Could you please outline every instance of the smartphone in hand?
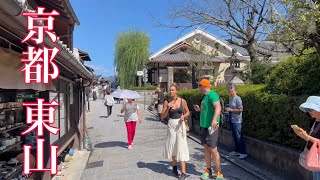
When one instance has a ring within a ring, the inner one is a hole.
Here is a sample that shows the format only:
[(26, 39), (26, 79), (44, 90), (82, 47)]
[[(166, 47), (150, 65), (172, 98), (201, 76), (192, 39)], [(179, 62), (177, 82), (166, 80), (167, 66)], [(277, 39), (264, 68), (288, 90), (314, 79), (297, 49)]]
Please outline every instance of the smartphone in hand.
[(291, 128), (295, 130), (301, 130), (301, 128), (297, 125), (291, 125)]

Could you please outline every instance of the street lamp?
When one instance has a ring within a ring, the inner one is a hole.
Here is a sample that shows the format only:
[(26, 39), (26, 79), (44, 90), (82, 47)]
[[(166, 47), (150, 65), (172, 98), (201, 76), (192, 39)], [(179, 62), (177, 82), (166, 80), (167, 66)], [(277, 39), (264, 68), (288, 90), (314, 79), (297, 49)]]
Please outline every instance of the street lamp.
[(209, 78), (213, 75), (210, 73), (214, 68), (214, 66), (209, 66), (208, 63), (208, 57), (206, 57), (204, 61), (204, 65), (199, 69), (203, 72), (202, 77), (202, 78), (211, 79)]
[(148, 72), (148, 70), (146, 65), (142, 66), (144, 67), (143, 70), (143, 75), (144, 89), (144, 111), (146, 108), (145, 109), (146, 98), (146, 83), (148, 76), (147, 78)]
[(232, 78), (228, 83), (229, 88), (230, 86), (239, 85), (244, 85), (244, 82), (239, 78), (238, 69), (236, 67), (237, 59), (236, 55), (237, 53), (236, 49), (232, 49), (232, 54), (230, 58), (230, 67), (232, 74)]

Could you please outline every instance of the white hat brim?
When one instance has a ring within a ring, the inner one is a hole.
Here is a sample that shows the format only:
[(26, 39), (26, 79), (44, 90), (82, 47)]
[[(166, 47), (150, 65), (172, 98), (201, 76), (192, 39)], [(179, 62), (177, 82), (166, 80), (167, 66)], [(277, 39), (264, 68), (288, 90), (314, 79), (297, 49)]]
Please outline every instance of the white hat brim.
[(307, 112), (306, 108), (307, 109), (312, 109), (318, 112), (320, 112), (320, 106), (313, 103), (306, 103), (308, 102), (301, 104), (299, 107), (300, 110), (304, 112)]

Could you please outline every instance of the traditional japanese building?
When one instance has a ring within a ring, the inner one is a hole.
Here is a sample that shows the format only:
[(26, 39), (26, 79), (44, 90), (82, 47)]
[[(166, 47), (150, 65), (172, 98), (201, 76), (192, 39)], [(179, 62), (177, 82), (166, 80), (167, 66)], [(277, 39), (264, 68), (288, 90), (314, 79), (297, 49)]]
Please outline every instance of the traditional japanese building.
[[(245, 66), (250, 62), (250, 58), (248, 52), (244, 49), (217, 38), (210, 34), (198, 28), (164, 47), (150, 56), (148, 66), (149, 83), (156, 85), (167, 91), (169, 84), (176, 83), (179, 87), (179, 89), (189, 89), (197, 87), (197, 81), (201, 78), (211, 78), (215, 85), (220, 85), (228, 83), (236, 76), (237, 83), (241, 83), (241, 79), (237, 75), (238, 73), (243, 71)], [(270, 54), (269, 58), (274, 59), (280, 56), (288, 55), (287, 50), (282, 47), (277, 49), (274, 42), (264, 41), (258, 43), (258, 48), (259, 52), (265, 52)], [(266, 57), (259, 53), (261, 61)]]
[[(51, 134), (46, 130), (44, 136), (46, 140), (44, 146), (44, 161), (45, 167), (49, 167), (50, 159), (50, 145), (55, 144), (59, 146), (58, 155), (62, 154), (68, 148), (82, 149), (86, 129), (85, 118), (85, 99), (84, 88), (90, 85), (93, 78), (92, 69), (85, 67), (83, 63), (91, 60), (90, 56), (84, 51), (73, 47), (73, 31), (75, 26), (80, 24), (68, 0), (27, 0), (23, 1), (19, 0), (1, 0), (0, 3), (0, 161), (8, 161), (12, 158), (19, 157), (23, 151), (22, 144), (29, 144), (33, 146), (32, 154), (36, 157), (35, 140), (35, 132), (25, 136), (21, 136), (21, 132), (27, 128), (26, 124), (26, 109), (22, 106), (22, 102), (36, 102), (36, 98), (44, 98), (46, 102), (50, 102), (55, 99), (61, 105), (57, 107), (55, 122), (52, 126), (60, 128), (58, 135)], [(60, 53), (56, 56), (55, 61), (60, 70), (59, 78), (46, 85), (42, 84), (24, 84), (24, 73), (20, 71), (24, 65), (20, 60), (22, 57), (22, 52), (26, 51), (29, 45), (39, 47), (56, 47), (60, 49)], [(37, 45), (31, 41), (22, 44), (21, 40), (25, 38), (28, 33), (26, 18), (20, 14), (23, 12), (35, 11), (37, 6), (41, 6), (46, 8), (45, 12), (50, 12), (54, 9), (61, 13), (56, 19), (54, 25), (54, 31), (59, 38), (56, 43), (52, 42), (50, 38), (46, 35), (43, 44)], [(21, 175), (22, 167), (20, 164), (10, 169), (2, 172), (0, 166), (0, 179), (13, 179)], [(34, 179), (51, 179), (50, 173), (35, 173), (29, 178)], [(32, 165), (36, 165), (34, 159), (31, 159)]]

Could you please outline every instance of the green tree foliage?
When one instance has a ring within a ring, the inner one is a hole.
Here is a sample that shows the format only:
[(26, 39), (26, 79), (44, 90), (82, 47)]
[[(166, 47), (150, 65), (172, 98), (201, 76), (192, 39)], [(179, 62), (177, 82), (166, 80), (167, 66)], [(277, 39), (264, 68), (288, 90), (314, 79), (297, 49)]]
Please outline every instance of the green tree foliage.
[[(256, 62), (251, 64), (245, 67), (248, 69), (242, 75), (245, 81), (254, 84), (265, 84), (274, 65), (268, 62)], [(253, 72), (255, 73), (250, 73)]]
[(274, 93), (278, 93), (290, 95), (312, 95), (320, 93), (320, 55), (304, 55), (303, 56), (297, 57), (293, 56), (288, 58), (284, 60), (273, 69), (267, 82), (268, 84), (268, 89)]
[(131, 31), (121, 33), (118, 35), (117, 40), (115, 46), (115, 55), (114, 64), (118, 73), (118, 79), (121, 88), (136, 87), (136, 71), (142, 70), (143, 66), (148, 62), (149, 54), (150, 39), (146, 33), (136, 30), (129, 30)]
[(320, 0), (278, 0), (284, 7), (278, 9), (279, 11), (284, 10), (284, 13), (278, 13), (275, 30), (268, 38), (280, 42), (288, 47), (289, 49), (297, 54), (302, 54), (305, 50), (309, 48), (313, 48), (320, 55)]

